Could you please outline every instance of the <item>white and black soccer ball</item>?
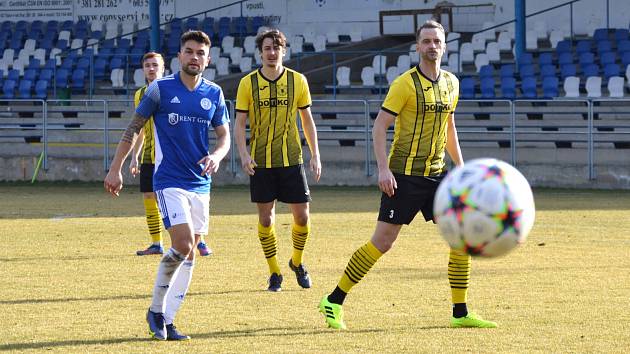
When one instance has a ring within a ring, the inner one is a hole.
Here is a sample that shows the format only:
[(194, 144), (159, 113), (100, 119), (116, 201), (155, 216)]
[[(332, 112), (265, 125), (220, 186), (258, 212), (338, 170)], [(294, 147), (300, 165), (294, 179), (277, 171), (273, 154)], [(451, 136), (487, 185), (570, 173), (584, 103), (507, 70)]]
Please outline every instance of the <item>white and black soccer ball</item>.
[(535, 206), (532, 192), (529, 184), (525, 178), (517, 169), (505, 162), (490, 158), (470, 160), (462, 166), (455, 168), (446, 176), (437, 189), (434, 202), (434, 216), (443, 237), (452, 249), (459, 250), (474, 256), (493, 257), (503, 255), (525, 241), (534, 224), (535, 214)]

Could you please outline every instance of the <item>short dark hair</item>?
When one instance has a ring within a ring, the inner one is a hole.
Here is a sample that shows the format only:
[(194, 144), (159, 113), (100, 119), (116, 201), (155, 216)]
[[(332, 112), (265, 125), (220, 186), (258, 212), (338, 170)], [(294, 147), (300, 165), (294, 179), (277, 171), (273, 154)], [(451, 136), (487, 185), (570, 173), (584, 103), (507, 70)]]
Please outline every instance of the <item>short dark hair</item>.
[(287, 41), (285, 36), (282, 32), (277, 29), (271, 29), (260, 33), (257, 36), (255, 41), (257, 50), (262, 51), (262, 44), (265, 38), (271, 38), (274, 44), (286, 48)]
[(443, 26), (439, 23), (433, 20), (428, 20), (425, 22), (417, 29), (416, 34), (416, 41), (420, 39), (420, 34), (422, 29), (429, 28), (434, 28), (439, 30), (442, 31), (445, 36), (446, 36), (446, 34)]
[(142, 65), (148, 59), (155, 58), (162, 61), (163, 65), (165, 62), (165, 61), (162, 55), (159, 53), (151, 51), (144, 54), (142, 58)]
[(210, 48), (211, 44), (211, 43), (210, 39), (207, 34), (202, 31), (198, 31), (190, 30), (181, 35), (180, 40), (180, 46), (183, 47), (186, 42), (192, 40), (197, 42), (200, 43), (208, 45)]

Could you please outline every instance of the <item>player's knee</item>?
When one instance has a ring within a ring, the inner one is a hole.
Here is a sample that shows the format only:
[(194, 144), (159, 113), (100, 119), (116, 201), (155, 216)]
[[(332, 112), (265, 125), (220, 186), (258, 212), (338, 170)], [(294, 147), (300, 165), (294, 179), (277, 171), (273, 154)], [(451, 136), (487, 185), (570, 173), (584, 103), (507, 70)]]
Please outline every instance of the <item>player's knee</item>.
[(268, 227), (272, 225), (272, 222), (273, 220), (271, 216), (262, 216), (260, 217), (259, 218), (259, 223), (264, 227)]
[(295, 224), (296, 224), (303, 227), (304, 226), (305, 226), (308, 224), (309, 220), (308, 214), (304, 214), (302, 215), (298, 215), (294, 216), (294, 220)]

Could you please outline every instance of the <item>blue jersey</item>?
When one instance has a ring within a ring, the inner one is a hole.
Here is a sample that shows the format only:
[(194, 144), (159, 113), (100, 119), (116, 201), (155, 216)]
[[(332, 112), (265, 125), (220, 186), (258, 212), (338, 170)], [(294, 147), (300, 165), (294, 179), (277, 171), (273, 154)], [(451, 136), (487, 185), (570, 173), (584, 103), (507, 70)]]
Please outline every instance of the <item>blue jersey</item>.
[(229, 117), (221, 87), (203, 78), (194, 90), (190, 91), (182, 82), (179, 73), (153, 81), (148, 87), (142, 100), (136, 109), (136, 113), (143, 117), (153, 117), (155, 128), (154, 134), (155, 142), (155, 167), (153, 179), (154, 190), (160, 190), (165, 188), (174, 187), (197, 193), (208, 193), (210, 189), (211, 178), (201, 174), (203, 167), (197, 162), (209, 153), (209, 133), (210, 126), (215, 127), (229, 123)]

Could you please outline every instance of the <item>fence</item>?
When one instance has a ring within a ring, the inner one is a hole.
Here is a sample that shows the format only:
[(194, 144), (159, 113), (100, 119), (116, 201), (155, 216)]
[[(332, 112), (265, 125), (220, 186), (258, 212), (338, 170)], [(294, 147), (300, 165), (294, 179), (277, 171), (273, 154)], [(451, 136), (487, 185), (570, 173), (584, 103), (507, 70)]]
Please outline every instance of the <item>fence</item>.
[[(546, 154), (557, 154), (555, 162), (582, 164), (587, 167), (586, 180), (597, 179), (595, 165), (611, 162), (611, 155), (620, 155), (623, 164), (630, 148), (630, 99), (579, 99), (573, 100), (559, 99), (555, 100), (460, 100), (455, 115), (460, 142), (465, 152), (477, 149), (483, 154), (504, 159), (516, 166), (534, 158), (553, 166), (554, 160), (546, 159)], [(116, 119), (116, 117), (131, 117), (132, 100), (0, 100), (0, 141), (41, 141), (44, 171), (49, 168), (49, 144), (60, 141), (70, 142), (68, 148), (78, 154), (93, 148), (92, 155), (98, 157), (102, 153), (104, 171), (108, 170), (113, 146), (128, 123), (128, 119)], [(365, 176), (371, 176), (374, 172), (371, 130), (382, 100), (314, 100), (311, 109), (317, 126), (323, 161), (340, 160), (362, 163)], [(229, 158), (229, 172), (238, 173), (237, 150), (233, 139)], [(227, 100), (230, 117), (234, 120), (234, 101)], [(571, 158), (563, 157), (558, 151), (571, 151)], [(390, 129), (388, 133), (391, 142), (394, 130)]]

